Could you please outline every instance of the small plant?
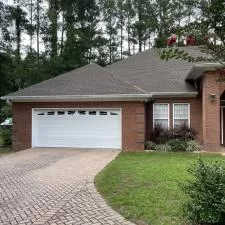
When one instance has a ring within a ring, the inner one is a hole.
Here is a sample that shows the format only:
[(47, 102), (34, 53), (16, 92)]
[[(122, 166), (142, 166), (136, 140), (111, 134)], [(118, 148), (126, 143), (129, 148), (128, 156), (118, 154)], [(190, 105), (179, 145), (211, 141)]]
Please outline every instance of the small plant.
[(156, 151), (171, 152), (172, 150), (171, 146), (167, 144), (159, 144), (157, 145), (156, 146), (156, 150), (155, 148)]
[(181, 186), (182, 190), (189, 196), (189, 200), (185, 203), (184, 208), (184, 212), (189, 221), (194, 225), (225, 225), (225, 167), (217, 162), (205, 164), (200, 158), (197, 163), (189, 167), (188, 172), (193, 177), (186, 182), (186, 183)]
[(196, 141), (192, 140), (190, 141), (188, 141), (187, 144), (186, 151), (188, 152), (201, 151), (201, 147), (200, 146)]
[(146, 141), (145, 145), (145, 149), (150, 150), (156, 150), (156, 144), (154, 142), (150, 141)]
[(12, 144), (12, 132), (10, 128), (4, 128), (0, 130), (0, 132), (1, 138), (3, 143), (1, 143), (5, 146), (8, 146)]
[(185, 152), (187, 147), (187, 142), (183, 140), (177, 139), (174, 139), (170, 140), (166, 143), (171, 147), (172, 151), (177, 152)]

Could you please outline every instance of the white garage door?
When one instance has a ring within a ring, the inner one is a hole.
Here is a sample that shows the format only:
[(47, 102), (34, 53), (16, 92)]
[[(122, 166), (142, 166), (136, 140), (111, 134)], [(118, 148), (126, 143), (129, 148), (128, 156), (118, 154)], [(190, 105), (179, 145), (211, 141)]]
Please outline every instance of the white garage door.
[(110, 148), (121, 149), (121, 111), (117, 109), (48, 109), (33, 109), (32, 124), (32, 147), (68, 147), (91, 148)]

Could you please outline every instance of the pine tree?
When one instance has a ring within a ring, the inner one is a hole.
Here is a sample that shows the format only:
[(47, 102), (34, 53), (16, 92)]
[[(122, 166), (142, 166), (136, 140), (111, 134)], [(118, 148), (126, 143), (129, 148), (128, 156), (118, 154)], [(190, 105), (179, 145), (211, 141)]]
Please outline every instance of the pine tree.
[(118, 38), (117, 33), (118, 35), (117, 24), (117, 20), (116, 20), (118, 13), (115, 0), (100, 0), (101, 10), (103, 13), (103, 20), (105, 24), (105, 33), (108, 37), (108, 48), (109, 62), (110, 64), (114, 62), (118, 59)]

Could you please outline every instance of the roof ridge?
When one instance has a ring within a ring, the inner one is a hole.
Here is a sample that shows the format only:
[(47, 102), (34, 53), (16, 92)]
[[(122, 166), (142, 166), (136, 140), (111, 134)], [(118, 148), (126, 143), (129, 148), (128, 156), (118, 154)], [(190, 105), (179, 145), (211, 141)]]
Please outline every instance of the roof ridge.
[(147, 92), (136, 85), (135, 85), (132, 83), (128, 81), (127, 80), (117, 76), (118, 75), (113, 74), (112, 72), (107, 70), (103, 67), (101, 67), (102, 69), (108, 73), (109, 73), (117, 79), (130, 86), (134, 88), (139, 91), (140, 91), (145, 94), (148, 94), (148, 92)]

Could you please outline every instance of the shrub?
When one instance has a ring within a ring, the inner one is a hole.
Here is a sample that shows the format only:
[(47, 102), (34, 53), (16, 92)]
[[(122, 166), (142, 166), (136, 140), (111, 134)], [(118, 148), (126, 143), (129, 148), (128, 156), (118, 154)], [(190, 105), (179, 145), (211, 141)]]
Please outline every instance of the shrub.
[(187, 142), (187, 146), (186, 151), (189, 152), (200, 151), (201, 149), (200, 145), (196, 142), (196, 141), (192, 140)]
[(170, 130), (169, 130), (161, 125), (162, 124), (156, 124), (154, 127), (152, 138), (153, 141), (158, 144), (163, 144), (167, 142), (169, 140), (170, 140), (171, 137)]
[(191, 128), (186, 124), (182, 124), (174, 128), (173, 129), (173, 138), (177, 139), (186, 140), (184, 141), (194, 140), (196, 138), (197, 132), (192, 128)]
[(150, 141), (146, 141), (145, 145), (145, 149), (151, 150), (155, 150), (156, 148), (156, 144), (154, 142)]
[(172, 150), (171, 146), (167, 145), (169, 144), (159, 144), (155, 146), (157, 147), (155, 149), (156, 151), (171, 152)]
[(221, 165), (217, 162), (207, 164), (200, 159), (199, 159), (197, 163), (190, 167), (189, 167), (188, 171), (192, 177), (186, 183), (181, 186), (183, 191), (189, 196), (189, 200), (185, 203), (184, 208), (184, 212), (186, 216), (192, 224), (197, 225), (225, 225), (225, 167)]
[(5, 105), (0, 108), (0, 120), (2, 120), (6, 118), (12, 117), (12, 106), (8, 104)]
[(163, 144), (169, 141), (169, 140), (178, 139), (186, 141), (193, 140), (196, 138), (197, 133), (194, 129), (189, 127), (185, 124), (183, 124), (174, 128), (170, 129), (168, 129), (164, 127), (160, 124), (156, 124), (153, 131), (152, 139), (155, 143), (159, 144)]
[(173, 140), (169, 140), (167, 143), (171, 148), (172, 151), (179, 152), (185, 152), (187, 147), (187, 142), (183, 140), (177, 139), (171, 139)]
[(0, 132), (1, 138), (3, 143), (2, 144), (6, 146), (7, 146), (12, 144), (12, 133), (11, 128), (4, 128), (0, 130)]

